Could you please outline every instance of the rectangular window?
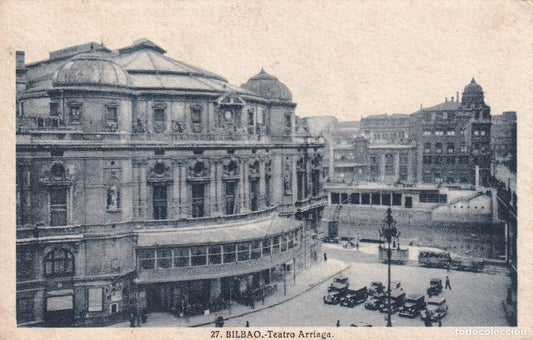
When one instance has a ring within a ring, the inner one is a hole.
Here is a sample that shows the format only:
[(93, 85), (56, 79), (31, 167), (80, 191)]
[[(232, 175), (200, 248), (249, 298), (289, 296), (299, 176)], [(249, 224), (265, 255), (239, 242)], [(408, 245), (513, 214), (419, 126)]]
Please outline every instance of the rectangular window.
[(208, 252), (209, 264), (220, 264), (221, 262), (221, 246), (219, 245), (215, 245), (213, 246), (209, 246), (208, 248)]
[(396, 206), (401, 206), (401, 202), (402, 194), (400, 193), (393, 193), (393, 200), (392, 204)]
[(231, 215), (236, 213), (236, 196), (237, 182), (231, 181), (233, 182), (227, 182), (225, 183), (226, 191), (226, 195), (225, 199), (226, 205), (226, 215)]
[(153, 129), (155, 133), (162, 133), (165, 131), (166, 127), (166, 120), (165, 109), (163, 108), (155, 108), (153, 114)]
[(442, 152), (442, 144), (440, 143), (436, 143), (435, 148), (436, 146), (436, 152), (437, 154), (441, 154)]
[(191, 247), (191, 262), (192, 266), (197, 266), (206, 265), (207, 257), (206, 259), (207, 253), (206, 246), (195, 246)]
[(143, 249), (138, 251), (138, 257), (139, 269), (142, 270), (147, 270), (154, 269), (155, 267), (155, 250), (153, 249)]
[(340, 200), (340, 204), (347, 204), (348, 202), (348, 194), (346, 193), (341, 193)]
[(280, 250), (280, 236), (277, 236), (273, 238), (273, 243), (272, 252), (274, 253), (278, 253)]
[(431, 136), (431, 130), (424, 130), (423, 132), (423, 136)]
[(163, 184), (153, 185), (153, 218), (157, 220), (167, 219), (167, 186)]
[(108, 122), (118, 122), (117, 107), (118, 106), (107, 106), (106, 109), (106, 118)]
[(449, 154), (453, 154), (455, 151), (454, 144), (452, 143), (448, 143), (447, 146), (447, 153)]
[(360, 200), (359, 193), (352, 193), (350, 196), (350, 203), (353, 204), (360, 204)]
[(479, 130), (474, 130), (474, 134), (475, 136), (479, 136)]
[(378, 192), (373, 192), (371, 195), (371, 204), (374, 205), (379, 205), (381, 204), (380, 199), (380, 193)]
[(69, 112), (70, 122), (80, 122), (81, 118), (81, 114), (80, 107), (79, 105), (70, 105), (69, 108)]
[(486, 132), (485, 130), (480, 130), (480, 134), (481, 136), (485, 136)]
[(447, 164), (450, 165), (454, 165), (455, 163), (455, 157), (451, 156), (449, 157), (447, 157)]
[(167, 248), (168, 249), (158, 249), (156, 253), (157, 255), (157, 261), (156, 268), (158, 269), (162, 269), (171, 268), (172, 266), (172, 250)]
[(179, 247), (181, 248), (176, 248), (173, 250), (174, 260), (174, 266), (177, 267), (188, 267), (189, 265), (189, 248), (187, 247)]
[(365, 205), (369, 205), (370, 203), (370, 194), (368, 193), (362, 193), (361, 196), (361, 204)]
[(442, 130), (436, 130), (435, 133), (436, 136), (442, 136), (444, 135), (444, 131)]
[(431, 153), (431, 144), (429, 143), (424, 143), (424, 153), (429, 154)]
[(53, 188), (49, 190), (50, 202), (50, 226), (63, 226), (67, 225), (67, 188)]
[(263, 240), (263, 256), (266, 256), (271, 254), (272, 239), (270, 238)]
[(51, 102), (50, 105), (50, 116), (56, 117), (59, 116), (59, 103), (55, 102)]
[(287, 242), (287, 234), (282, 234), (284, 235), (281, 235), (280, 247), (280, 251), (283, 252), (287, 250), (288, 243)]
[(394, 158), (392, 154), (386, 154), (385, 157), (385, 175), (388, 176), (393, 176), (394, 174)]
[(254, 241), (253, 243), (252, 241), (251, 258), (252, 259), (257, 259), (261, 257), (261, 253), (262, 247), (261, 241)]
[(339, 204), (340, 197), (339, 193), (333, 193), (332, 191), (331, 196), (331, 204)]
[(447, 130), (447, 135), (450, 136), (455, 136), (455, 130)]
[(384, 206), (388, 206), (391, 205), (391, 194), (389, 193), (382, 193), (382, 200), (381, 204)]
[(238, 243), (237, 246), (237, 251), (238, 261), (245, 261), (250, 259), (250, 243), (248, 242), (244, 242), (242, 243)]
[(236, 245), (234, 244), (225, 244), (227, 245), (223, 245), (223, 259), (224, 263), (228, 263), (235, 262), (236, 260)]
[(204, 208), (204, 197), (205, 189), (204, 184), (192, 184), (192, 217), (195, 218), (203, 217), (205, 213)]

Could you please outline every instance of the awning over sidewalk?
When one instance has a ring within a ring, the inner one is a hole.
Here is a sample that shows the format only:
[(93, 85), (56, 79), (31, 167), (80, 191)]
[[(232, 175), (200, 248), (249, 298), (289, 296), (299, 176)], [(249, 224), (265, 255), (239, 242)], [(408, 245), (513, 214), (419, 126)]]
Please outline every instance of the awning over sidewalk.
[(137, 246), (141, 247), (146, 247), (172, 245), (192, 245), (239, 242), (259, 239), (284, 233), (298, 228), (303, 222), (273, 215), (269, 217), (237, 224), (227, 224), (207, 227), (200, 225), (191, 228), (158, 230), (141, 230), (137, 232), (138, 236)]

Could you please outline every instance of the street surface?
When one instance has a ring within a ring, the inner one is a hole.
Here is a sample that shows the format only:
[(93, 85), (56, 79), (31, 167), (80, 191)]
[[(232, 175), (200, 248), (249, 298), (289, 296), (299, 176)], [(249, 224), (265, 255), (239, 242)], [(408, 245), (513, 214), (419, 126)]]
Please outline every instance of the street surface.
[[(443, 279), (443, 286), (446, 274), (450, 277), (452, 290), (445, 290), (439, 296), (446, 298), (449, 308), (449, 313), (442, 319), (443, 326), (508, 326), (501, 304), (505, 297), (506, 289), (509, 280), (506, 276), (453, 271), (449, 272), (442, 269), (431, 269), (409, 266), (393, 265), (391, 279), (400, 281), (406, 293), (425, 293), (431, 278), (435, 277)], [(322, 297), (326, 294), (329, 281), (319, 285), (300, 297), (295, 298), (282, 304), (268, 309), (226, 321), (224, 326), (231, 327), (243, 327), (247, 320), (252, 327), (278, 326), (282, 327), (299, 326), (316, 326), (333, 327), (339, 319), (341, 326), (348, 326), (352, 323), (361, 322), (368, 323), (374, 326), (385, 326), (385, 314), (378, 311), (366, 310), (362, 304), (352, 308), (323, 304)], [(383, 264), (369, 263), (351, 263), (351, 267), (343, 273), (349, 277), (351, 286), (363, 285), (368, 286), (372, 280), (381, 280), (385, 285), (387, 278), (387, 266)], [(418, 327), (424, 326), (420, 317), (413, 319), (399, 317), (397, 313), (392, 316), (393, 326)]]

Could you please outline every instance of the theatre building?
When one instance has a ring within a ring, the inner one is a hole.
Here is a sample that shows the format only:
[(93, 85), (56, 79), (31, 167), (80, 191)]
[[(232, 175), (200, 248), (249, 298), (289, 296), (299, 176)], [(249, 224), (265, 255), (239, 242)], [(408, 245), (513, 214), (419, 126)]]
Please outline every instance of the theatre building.
[(165, 50), (148, 40), (142, 39), (124, 48), (111, 50), (101, 44), (89, 43), (51, 52), (48, 59), (26, 65), (24, 52), (17, 52), (17, 138), (16, 142), (17, 244), (17, 322), (19, 326), (103, 325), (122, 320), (132, 311), (169, 311), (179, 316), (224, 308), (229, 304), (264, 298), (275, 291), (287, 275), (297, 275), (319, 259), (318, 227), (326, 199), (321, 195), (322, 143), (298, 128), (291, 91), (276, 78), (263, 70), (240, 87), (230, 84), (223, 77), (168, 57)]

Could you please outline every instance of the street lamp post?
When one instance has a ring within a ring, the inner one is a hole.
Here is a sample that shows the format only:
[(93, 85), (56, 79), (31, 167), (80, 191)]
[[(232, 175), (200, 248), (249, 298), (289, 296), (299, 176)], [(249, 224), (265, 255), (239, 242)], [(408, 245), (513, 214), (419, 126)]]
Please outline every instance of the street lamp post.
[(399, 234), (396, 226), (396, 222), (392, 216), (392, 211), (390, 207), (387, 210), (387, 214), (381, 229), (380, 232), (380, 238), (383, 237), (388, 244), (387, 252), (388, 274), (388, 285), (387, 296), (388, 300), (387, 311), (387, 327), (392, 327), (391, 316), (391, 259), (392, 255), (391, 244), (394, 238), (398, 238)]

